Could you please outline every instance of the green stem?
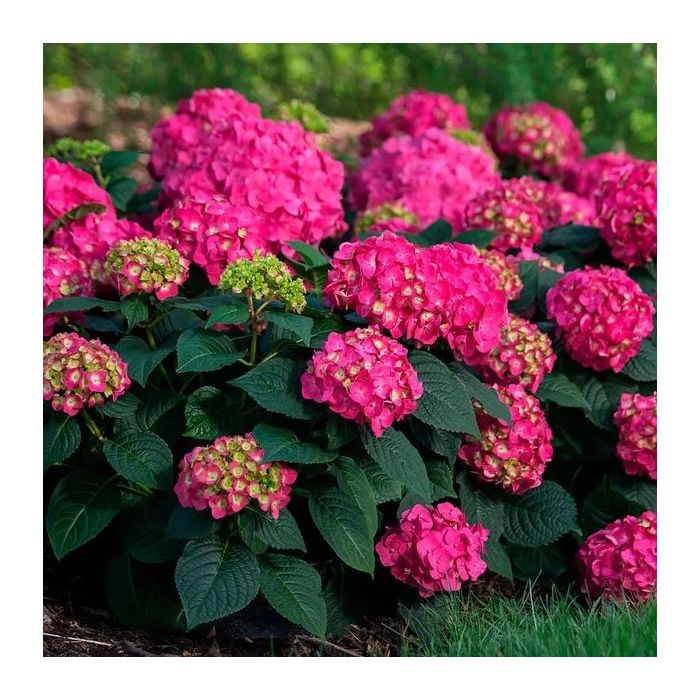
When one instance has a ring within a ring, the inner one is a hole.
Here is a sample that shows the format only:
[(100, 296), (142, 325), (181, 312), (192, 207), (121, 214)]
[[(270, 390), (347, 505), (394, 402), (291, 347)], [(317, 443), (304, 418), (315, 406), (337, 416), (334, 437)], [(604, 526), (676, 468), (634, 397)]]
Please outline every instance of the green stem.
[(251, 367), (255, 366), (257, 347), (258, 325), (258, 318), (252, 295), (247, 295), (249, 310), (251, 318), (251, 335), (249, 356), (249, 360)]
[(81, 412), (87, 428), (100, 442), (104, 442), (105, 439), (104, 436), (94, 420), (84, 408)]
[(101, 188), (106, 189), (109, 182), (109, 177), (105, 177), (102, 171), (100, 163), (96, 161), (95, 166), (95, 174), (98, 184)]

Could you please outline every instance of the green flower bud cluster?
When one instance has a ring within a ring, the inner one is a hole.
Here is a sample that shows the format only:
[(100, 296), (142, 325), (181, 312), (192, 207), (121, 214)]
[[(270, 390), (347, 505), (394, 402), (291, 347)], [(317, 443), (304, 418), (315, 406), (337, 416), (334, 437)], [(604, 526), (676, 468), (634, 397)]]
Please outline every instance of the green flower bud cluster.
[(75, 162), (82, 162), (99, 158), (111, 151), (111, 147), (102, 141), (96, 140), (88, 140), (82, 141), (67, 137), (56, 140), (45, 152), (45, 157), (54, 157), (63, 160)]
[(388, 223), (398, 219), (405, 222), (410, 225), (417, 225), (420, 223), (418, 217), (407, 209), (399, 204), (385, 203), (373, 209), (367, 210), (357, 216), (355, 223), (355, 229), (357, 233), (362, 233), (373, 230), (376, 230), (379, 225)]
[(312, 103), (306, 102), (296, 99), (289, 100), (291, 101), (281, 103), (277, 109), (278, 118), (284, 121), (297, 121), (308, 131), (315, 133), (329, 133), (329, 126), (327, 117), (318, 110)]

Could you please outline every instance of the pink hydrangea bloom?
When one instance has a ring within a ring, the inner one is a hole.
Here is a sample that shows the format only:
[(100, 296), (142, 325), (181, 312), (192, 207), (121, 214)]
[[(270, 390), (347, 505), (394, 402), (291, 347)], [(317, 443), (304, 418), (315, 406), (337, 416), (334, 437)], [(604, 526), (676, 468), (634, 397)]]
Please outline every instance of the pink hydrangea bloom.
[(582, 197), (592, 198), (609, 171), (616, 169), (621, 166), (637, 162), (636, 158), (627, 153), (621, 152), (608, 152), (586, 158), (571, 165), (565, 176), (564, 184), (570, 190)]
[(88, 340), (75, 333), (60, 333), (44, 342), (43, 357), (43, 400), (50, 401), (53, 409), (74, 416), (85, 407), (101, 406), (109, 397), (115, 402), (129, 387), (131, 382), (127, 372), (127, 366), (116, 352), (98, 340)]
[(533, 180), (525, 178), (502, 181), (469, 201), (465, 210), (462, 228), (469, 229), (481, 228), (491, 230), (501, 234), (489, 244), (494, 248), (504, 252), (512, 248), (532, 247), (540, 241), (545, 225), (542, 202), (545, 192), (543, 188), (535, 185)]
[(192, 166), (196, 161), (196, 151), (202, 140), (214, 124), (240, 119), (261, 119), (260, 105), (250, 102), (242, 95), (230, 89), (214, 88), (196, 90), (191, 97), (180, 101), (177, 106), (176, 113), (157, 122), (151, 131), (152, 151), (149, 167), (155, 178), (160, 179), (170, 170), (185, 166)]
[(150, 293), (154, 292), (160, 301), (177, 295), (179, 286), (187, 280), (189, 273), (189, 262), (167, 243), (148, 238), (138, 238), (119, 242), (109, 252), (105, 265), (105, 277), (118, 291), (120, 295), (126, 296), (140, 292)]
[(568, 272), (547, 292), (546, 301), (548, 317), (556, 322), (558, 333), (562, 336), (565, 349), (571, 357), (585, 367), (600, 371), (611, 369), (615, 372), (620, 372), (629, 359), (637, 355), (642, 342), (653, 330), (653, 317), (655, 310), (652, 301), (622, 269), (602, 266), (598, 270), (589, 267)]
[(407, 349), (395, 340), (383, 336), (375, 325), (340, 334), (333, 332), (328, 337), (322, 349), (314, 354), (301, 378), (302, 397), (321, 403), (327, 403), (331, 411), (360, 424), (368, 424), (375, 435), (380, 438), (386, 428), (415, 410), (423, 389), (416, 372), (407, 358)]
[(280, 511), (291, 501), (291, 486), (298, 476), (297, 472), (281, 462), (265, 462), (263, 450), (250, 432), (244, 435), (218, 437), (211, 445), (196, 447), (182, 459), (179, 465), (180, 472), (174, 490), (182, 507), (192, 507), (199, 511), (209, 509), (213, 518), (218, 519), (240, 512), (253, 500), (257, 502), (261, 510), (269, 513), (274, 520), (278, 519)]
[(657, 396), (655, 391), (651, 396), (636, 394), (623, 393), (620, 398), (620, 403), (614, 415), (614, 422), (619, 430), (619, 437), (616, 449), (617, 455), (622, 462), (624, 470), (627, 474), (634, 476), (645, 476), (657, 480)]
[(416, 505), (402, 513), (399, 523), (394, 527), (388, 527), (375, 548), (383, 566), (389, 568), (393, 576), (399, 581), (417, 589), (420, 597), (427, 598), (440, 591), (459, 591), (465, 581), (474, 581), (486, 571), (487, 566), (483, 558), (489, 531), (480, 524), (469, 525), (461, 511), (447, 501), (433, 506)]
[(43, 228), (47, 227), (57, 219), (79, 206), (89, 204), (100, 204), (106, 208), (106, 213), (116, 216), (109, 194), (97, 185), (92, 176), (68, 163), (63, 163), (53, 158), (45, 158), (43, 162)]
[(423, 228), (441, 218), (450, 222), (458, 230), (462, 222), (464, 208), (473, 197), (499, 181), (494, 160), (480, 149), (463, 143), (437, 128), (431, 128), (416, 137), (390, 138), (377, 148), (363, 161), (352, 182), (351, 205), (359, 211), (370, 209), (389, 203), (402, 206), (417, 216)]
[[(93, 292), (92, 282), (88, 276), (85, 264), (70, 252), (53, 247), (43, 247), (43, 305), (44, 309), (56, 299), (67, 296), (91, 296)], [(43, 325), (44, 336), (51, 335), (56, 322), (61, 318), (61, 314), (50, 314), (44, 316)], [(82, 314), (71, 313), (67, 317), (79, 320), (82, 318)]]
[(508, 324), (502, 329), (500, 344), (478, 360), (471, 364), (480, 371), (485, 381), (501, 384), (519, 383), (533, 393), (537, 391), (544, 377), (552, 371), (556, 358), (550, 339), (533, 324), (513, 314), (509, 314)]
[(496, 273), (498, 280), (497, 288), (503, 291), (506, 295), (507, 300), (511, 301), (519, 298), (523, 288), (523, 283), (519, 276), (519, 272), (517, 264), (510, 257), (505, 255), (497, 250), (491, 249), (482, 249), (479, 253), (492, 270)]
[(510, 384), (503, 386), (494, 385), (501, 401), (509, 406), (512, 422), (510, 427), (502, 420), (489, 416), (477, 403), (477, 423), (482, 436), (480, 442), (467, 435), (457, 454), (468, 466), (471, 472), (482, 482), (494, 484), (513, 494), (520, 495), (540, 485), (546, 465), (553, 457), (552, 434), (537, 398), (531, 395), (519, 384)]
[(574, 164), (581, 159), (585, 149), (579, 133), (568, 115), (563, 111), (543, 102), (536, 102), (524, 107), (505, 107), (492, 116), (484, 127), (484, 132), (494, 150), (499, 158), (513, 158), (535, 172), (547, 177), (561, 177)]
[(657, 256), (657, 164), (641, 161), (609, 172), (602, 182), (596, 194), (597, 214), (596, 222), (600, 228), (601, 236), (610, 246), (612, 256), (629, 267), (646, 264)]
[(646, 600), (656, 595), (657, 577), (657, 517), (654, 512), (648, 511), (637, 517), (629, 515), (612, 523), (588, 537), (578, 552), (577, 563), (582, 583), (582, 591), (592, 598), (603, 597), (609, 599), (628, 597), (638, 600)]
[(416, 136), (433, 127), (445, 130), (449, 128), (470, 129), (470, 124), (465, 107), (453, 101), (448, 95), (428, 92), (423, 90), (414, 90), (395, 99), (387, 110), (373, 119), (371, 129), (361, 134), (359, 138), (360, 154), (364, 157), (391, 137), (405, 135)]

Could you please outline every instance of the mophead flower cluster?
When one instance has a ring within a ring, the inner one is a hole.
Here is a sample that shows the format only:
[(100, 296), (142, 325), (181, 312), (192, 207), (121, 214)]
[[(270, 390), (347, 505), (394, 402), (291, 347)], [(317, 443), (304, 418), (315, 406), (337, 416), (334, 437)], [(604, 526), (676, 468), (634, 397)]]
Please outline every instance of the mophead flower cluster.
[(116, 352), (98, 340), (88, 340), (75, 333), (60, 333), (44, 342), (43, 359), (43, 399), (50, 402), (54, 411), (62, 411), (70, 416), (75, 416), (85, 407), (102, 406), (107, 398), (116, 401), (129, 387), (131, 382), (127, 372), (127, 366)]
[(583, 159), (571, 165), (564, 177), (564, 183), (567, 188), (582, 197), (592, 198), (602, 183), (607, 177), (609, 172), (623, 166), (637, 162), (636, 158), (625, 152), (606, 152)]
[(477, 421), (481, 436), (480, 441), (468, 436), (458, 451), (458, 455), (467, 465), (471, 473), (481, 482), (493, 484), (513, 494), (520, 495), (540, 485), (546, 465), (553, 457), (552, 433), (538, 399), (530, 394), (519, 384), (510, 384), (503, 386), (494, 385), (500, 400), (510, 408), (511, 425), (500, 419), (490, 416), (476, 403)]
[(367, 424), (378, 438), (395, 422), (415, 411), (423, 389), (415, 370), (408, 360), (406, 348), (395, 340), (384, 336), (375, 325), (343, 333), (331, 333), (320, 351), (315, 352), (301, 378), (302, 397), (327, 405), (331, 411), (359, 424)]
[[(93, 289), (92, 279), (88, 278), (86, 264), (70, 252), (56, 247), (43, 247), (43, 307), (45, 308), (52, 302), (62, 297), (69, 296), (90, 296)], [(61, 316), (56, 314), (49, 314), (44, 316), (43, 325), (44, 337), (52, 334), (55, 325)], [(71, 314), (72, 318), (81, 318), (81, 314)]]
[(646, 511), (638, 517), (631, 515), (615, 521), (587, 538), (577, 554), (577, 563), (582, 583), (582, 591), (592, 598), (604, 597), (609, 599), (627, 597), (638, 600), (645, 600), (656, 595), (657, 575), (657, 517), (654, 512)]
[(243, 435), (219, 437), (210, 445), (196, 447), (183, 457), (179, 465), (180, 471), (175, 491), (182, 507), (192, 507), (199, 511), (209, 509), (213, 518), (219, 519), (239, 512), (255, 500), (262, 511), (269, 512), (272, 518), (278, 519), (280, 511), (291, 501), (291, 486), (297, 478), (297, 472), (282, 462), (264, 462), (264, 452), (251, 433)]
[(523, 287), (523, 283), (519, 275), (518, 267), (515, 261), (497, 250), (493, 249), (483, 249), (479, 251), (485, 261), (496, 274), (498, 281), (496, 287), (504, 292), (508, 301), (516, 300), (520, 297)]
[(469, 525), (461, 511), (450, 503), (445, 502), (432, 506), (416, 505), (402, 513), (399, 523), (394, 527), (389, 527), (375, 546), (382, 565), (390, 569), (392, 575), (401, 582), (417, 589), (420, 596), (426, 598), (442, 591), (459, 591), (464, 582), (475, 580), (485, 572), (487, 567), (483, 557), (489, 531), (480, 524)]
[(638, 394), (623, 393), (620, 398), (620, 403), (614, 414), (614, 422), (619, 431), (619, 436), (616, 451), (626, 473), (632, 476), (641, 476), (656, 480), (657, 476), (657, 397), (656, 392), (649, 396)]

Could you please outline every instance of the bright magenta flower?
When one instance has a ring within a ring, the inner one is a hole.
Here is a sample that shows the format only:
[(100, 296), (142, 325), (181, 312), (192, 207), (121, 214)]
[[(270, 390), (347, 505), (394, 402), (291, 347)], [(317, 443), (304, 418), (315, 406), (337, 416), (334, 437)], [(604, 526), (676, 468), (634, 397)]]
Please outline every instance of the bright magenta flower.
[[(85, 264), (70, 252), (54, 247), (43, 247), (43, 305), (44, 309), (56, 299), (67, 296), (91, 296), (93, 292), (92, 282), (88, 276)], [(44, 336), (51, 335), (56, 322), (61, 318), (61, 314), (49, 314), (44, 317), (43, 326)], [(78, 313), (72, 313), (67, 317), (80, 320), (83, 315)]]
[(543, 102), (536, 102), (523, 107), (505, 107), (492, 116), (484, 127), (484, 132), (498, 157), (502, 159), (513, 158), (538, 174), (548, 177), (560, 177), (583, 156), (584, 146), (579, 133), (568, 115), (563, 111)]
[(657, 575), (657, 517), (654, 512), (648, 511), (637, 517), (629, 515), (612, 523), (588, 537), (578, 552), (577, 563), (582, 583), (582, 591), (592, 598), (617, 598), (628, 597), (639, 600), (646, 600), (656, 595)]
[(433, 127), (445, 130), (450, 128), (469, 129), (470, 124), (465, 107), (453, 101), (448, 95), (428, 92), (423, 90), (414, 90), (395, 99), (387, 110), (373, 119), (371, 129), (361, 134), (359, 138), (360, 154), (364, 157), (391, 137), (405, 135), (416, 136)]
[(655, 391), (651, 396), (636, 394), (623, 393), (620, 398), (620, 403), (614, 415), (614, 421), (619, 430), (619, 437), (616, 449), (617, 455), (622, 462), (624, 470), (627, 474), (634, 476), (645, 476), (657, 480), (657, 396)]
[(108, 397), (115, 401), (129, 388), (131, 382), (127, 372), (127, 366), (116, 352), (98, 340), (88, 340), (75, 333), (60, 333), (44, 342), (43, 358), (43, 371), (44, 381), (43, 392), (44, 400), (50, 401), (53, 409), (74, 416), (84, 407), (102, 406)]
[(506, 256), (497, 250), (491, 249), (483, 249), (479, 251), (482, 257), (488, 265), (496, 274), (498, 278), (497, 288), (503, 291), (506, 295), (507, 300), (511, 301), (519, 298), (523, 288), (523, 283), (519, 276), (518, 264), (512, 260), (510, 256)]
[(600, 371), (611, 369), (615, 372), (620, 372), (628, 360), (637, 355), (643, 340), (653, 331), (653, 317), (655, 310), (652, 301), (622, 269), (602, 266), (598, 270), (589, 267), (568, 272), (547, 292), (546, 301), (548, 317), (554, 320), (567, 352), (573, 359), (585, 367)]
[(499, 419), (489, 416), (477, 403), (477, 423), (482, 436), (479, 442), (469, 435), (458, 451), (458, 456), (467, 463), (470, 470), (480, 481), (493, 484), (516, 495), (520, 495), (540, 485), (546, 465), (553, 457), (552, 434), (538, 399), (530, 394), (519, 384), (509, 384), (505, 386), (494, 386), (501, 401), (509, 406), (512, 422), (510, 426)]
[(375, 208), (388, 203), (405, 208), (417, 216), (423, 228), (441, 218), (449, 221), (456, 230), (461, 226), (464, 208), (471, 198), (500, 181), (494, 160), (477, 147), (464, 144), (440, 129), (432, 128), (417, 136), (391, 137), (377, 148), (364, 160), (352, 180), (351, 205), (359, 211)]
[(150, 293), (155, 292), (157, 299), (162, 300), (177, 295), (179, 286), (187, 280), (189, 273), (189, 262), (179, 254), (177, 250), (168, 244), (160, 241), (148, 238), (139, 238), (117, 243), (108, 254), (105, 266), (105, 277), (118, 291), (120, 295), (126, 296), (140, 292)]
[(505, 384), (518, 383), (533, 393), (537, 391), (544, 377), (552, 371), (556, 358), (550, 339), (533, 324), (513, 314), (509, 314), (508, 324), (502, 329), (500, 343), (481, 359), (475, 361), (471, 364), (480, 371), (485, 381)]
[(565, 186), (580, 196), (589, 198), (593, 197), (596, 191), (609, 172), (621, 166), (636, 163), (637, 159), (627, 153), (621, 152), (607, 152), (590, 157), (573, 164), (566, 173), (565, 180)]
[(415, 410), (423, 389), (416, 372), (408, 360), (407, 349), (395, 340), (383, 336), (375, 325), (340, 334), (333, 332), (328, 337), (322, 349), (314, 354), (301, 378), (302, 397), (321, 403), (327, 403), (331, 411), (360, 424), (369, 424), (373, 433), (378, 437), (395, 421), (400, 420)]
[(280, 511), (291, 501), (291, 486), (298, 476), (297, 472), (281, 462), (264, 462), (264, 452), (250, 432), (242, 436), (226, 436), (218, 438), (211, 445), (196, 447), (182, 459), (179, 465), (180, 473), (174, 490), (182, 507), (193, 507), (198, 511), (210, 509), (213, 518), (218, 519), (240, 512), (254, 499), (261, 510), (269, 513), (273, 519), (278, 519)]
[(610, 246), (613, 257), (630, 267), (647, 263), (656, 257), (657, 247), (657, 167), (655, 163), (641, 161), (608, 172), (596, 194), (597, 214), (596, 224), (600, 227), (601, 236)]
[(447, 501), (433, 506), (416, 505), (402, 513), (399, 523), (394, 527), (388, 527), (375, 548), (383, 566), (388, 567), (395, 578), (409, 586), (417, 588), (420, 596), (426, 599), (439, 591), (459, 591), (465, 581), (474, 581), (486, 571), (487, 566), (483, 558), (489, 531), (480, 524), (470, 525), (466, 522), (464, 513)]

